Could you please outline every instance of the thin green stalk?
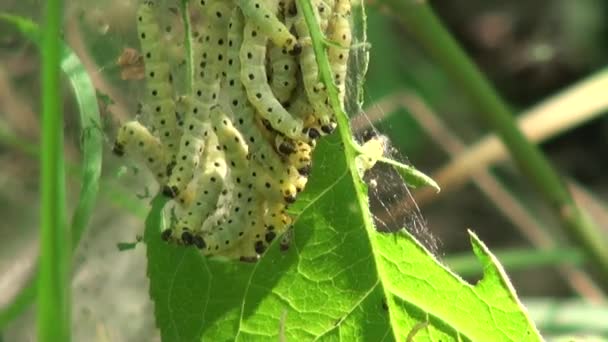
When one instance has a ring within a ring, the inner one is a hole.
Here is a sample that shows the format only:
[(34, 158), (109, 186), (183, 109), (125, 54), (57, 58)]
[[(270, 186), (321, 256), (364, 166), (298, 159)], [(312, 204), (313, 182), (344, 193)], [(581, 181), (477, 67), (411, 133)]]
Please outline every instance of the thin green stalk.
[(582, 247), (588, 255), (590, 261), (603, 273), (604, 285), (608, 287), (608, 252), (607, 243), (585, 213), (577, 207), (563, 182), (537, 147), (529, 142), (518, 128), (511, 111), (489, 82), (443, 25), (427, 2), (404, 0), (381, 0), (382, 4), (388, 6), (403, 24), (443, 69), (451, 77), (459, 84), (459, 89), (465, 93), (477, 108), (477, 112), (498, 134), (523, 172), (538, 189), (559, 216), (570, 237)]
[(70, 335), (69, 287), (70, 270), (70, 237), (65, 218), (65, 186), (63, 148), (63, 119), (60, 77), (61, 49), (60, 40), (63, 6), (62, 0), (47, 0), (45, 12), (45, 23), (42, 39), (42, 115), (41, 196), (40, 266), (38, 287), (37, 330), (39, 341), (70, 341)]
[[(339, 92), (333, 80), (330, 63), (325, 48), (325, 38), (316, 19), (310, 0), (297, 0), (298, 10), (302, 11), (305, 21), (310, 33), (311, 41), (319, 70), (319, 75), (327, 90), (330, 105), (335, 114), (338, 123), (337, 130), (342, 142), (349, 170), (352, 178), (362, 183), (355, 161), (355, 157), (359, 154), (353, 141), (347, 114), (344, 111), (340, 102)], [(361, 187), (355, 186), (357, 204), (361, 207), (361, 214), (369, 216), (363, 221), (368, 224), (373, 222), (369, 212), (366, 195)], [(374, 231), (374, 227), (370, 226), (365, 228), (369, 231)]]

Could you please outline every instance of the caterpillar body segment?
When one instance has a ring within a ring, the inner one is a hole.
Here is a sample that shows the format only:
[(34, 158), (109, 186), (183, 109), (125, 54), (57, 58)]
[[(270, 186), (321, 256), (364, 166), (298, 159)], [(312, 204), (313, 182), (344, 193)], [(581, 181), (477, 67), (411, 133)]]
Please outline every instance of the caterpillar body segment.
[(345, 94), (346, 78), (348, 58), (352, 41), (352, 34), (350, 24), (350, 19), (351, 7), (350, 0), (336, 0), (336, 6), (329, 25), (327, 39), (335, 44), (328, 45), (328, 57), (333, 75), (334, 81), (339, 91), (340, 101), (343, 106)]
[(315, 8), (316, 13), (318, 13), (318, 21), (322, 32), (326, 32), (331, 17), (332, 17), (335, 5), (337, 0), (313, 0), (312, 3)]
[(219, 144), (221, 145), (228, 163), (232, 167), (229, 178), (231, 183), (231, 197), (227, 205), (206, 220), (200, 233), (203, 243), (202, 251), (208, 254), (216, 254), (232, 247), (245, 235), (246, 231), (253, 228), (257, 223), (255, 206), (258, 200), (250, 178), (248, 174), (248, 162), (247, 158), (248, 148), (242, 137), (225, 114), (216, 108), (212, 112), (212, 119), (214, 126), (214, 130), (217, 134)]
[(131, 121), (124, 124), (120, 127), (114, 144), (113, 151), (115, 154), (120, 156), (125, 155), (129, 156), (145, 164), (147, 168), (151, 171), (158, 182), (162, 185), (167, 179), (167, 171), (168, 155), (159, 139), (151, 134), (148, 129), (136, 121)]
[(231, 120), (218, 106), (212, 110), (212, 119), (213, 131), (217, 134), (218, 141), (224, 152), (227, 162), (231, 167), (232, 169), (239, 170), (246, 169), (248, 161), (247, 162), (248, 150), (249, 148), (245, 140), (237, 128), (236, 129)]
[(296, 55), (300, 53), (301, 47), (297, 39), (279, 19), (277, 15), (279, 11), (279, 2), (276, 0), (236, 0), (237, 5), (241, 8), (242, 12), (253, 25), (259, 28), (260, 34), (266, 35), (276, 45), (290, 53)]
[(192, 109), (186, 112), (186, 118), (183, 127), (183, 133), (180, 141), (179, 152), (176, 157), (175, 164), (172, 169), (169, 180), (163, 190), (164, 194), (172, 198), (180, 195), (192, 180), (200, 164), (200, 160), (205, 147), (205, 139), (210, 135), (211, 126), (200, 119), (196, 114), (202, 106), (196, 101), (192, 101)]
[(314, 110), (308, 100), (306, 92), (303, 86), (299, 84), (294, 93), (292, 97), (289, 101), (288, 109), (292, 115), (301, 119), (304, 121), (304, 127), (308, 127), (310, 125), (311, 117), (314, 122), (313, 114), (314, 116)]
[(222, 176), (226, 174), (220, 167), (205, 171), (200, 177), (197, 186), (197, 195), (192, 201), (189, 207), (184, 211), (185, 213), (173, 229), (175, 235), (174, 237), (179, 244), (190, 245), (195, 242), (190, 238), (200, 230), (205, 220), (217, 210), (217, 202), (221, 194), (224, 185)]
[(257, 110), (261, 117), (269, 121), (274, 129), (291, 138), (300, 140), (308, 138), (302, 132), (303, 125), (301, 120), (292, 116), (282, 105), (274, 95), (267, 81), (267, 76), (265, 64), (267, 46), (267, 39), (258, 33), (258, 29), (250, 23), (246, 23), (244, 30), (244, 40), (240, 51), (241, 69), (241, 80), (246, 89), (248, 99)]
[(205, 222), (205, 228), (200, 234), (204, 244), (202, 250), (205, 255), (219, 255), (226, 250), (230, 249), (239, 243), (241, 239), (251, 231), (256, 230), (256, 226), (262, 221), (255, 205), (255, 203), (243, 202), (241, 206), (235, 204), (235, 208), (240, 208), (238, 212), (231, 214), (218, 212)]
[(153, 114), (153, 124), (161, 141), (165, 145), (170, 157), (171, 161), (175, 160), (175, 156), (177, 152), (180, 134), (179, 134), (175, 112), (173, 80), (167, 56), (164, 49), (161, 44), (161, 35), (158, 21), (154, 13), (155, 9), (154, 5), (147, 1), (139, 5), (137, 12), (138, 22), (137, 28), (139, 40), (143, 52), (148, 104)]
[(239, 232), (243, 235), (238, 242), (232, 247), (214, 254), (234, 259), (239, 259), (243, 261), (255, 261), (264, 253), (272, 242), (290, 226), (291, 220), (284, 210), (284, 204), (264, 201), (257, 201), (253, 209), (255, 217), (248, 222), (250, 225), (245, 232)]
[(295, 142), (282, 136), (278, 135), (275, 140), (276, 148), (279, 153), (286, 159), (286, 164), (290, 165), (296, 169), (300, 175), (308, 175), (312, 162), (312, 146), (302, 141)]
[(202, 238), (205, 243), (202, 249), (205, 254), (217, 254), (231, 248), (252, 229), (258, 224), (261, 218), (256, 206), (260, 199), (253, 187), (246, 168), (233, 170), (230, 175), (231, 187), (231, 193), (229, 203), (206, 220), (200, 233)]
[[(231, 173), (232, 189), (232, 194), (230, 200), (230, 204), (224, 207), (206, 220), (200, 233), (201, 238), (204, 242), (202, 250), (205, 255), (218, 255), (231, 256), (238, 259), (243, 255), (241, 240), (263, 227), (261, 212), (258, 208), (261, 200), (250, 181), (246, 169), (241, 169)], [(245, 256), (251, 257), (256, 254), (245, 253)]]
[(223, 68), (225, 64), (225, 57), (227, 48), (226, 39), (230, 17), (232, 12), (233, 6), (230, 1), (220, 0), (208, 0), (200, 2), (200, 10), (204, 27), (202, 28), (201, 33), (194, 45), (194, 59), (196, 64), (194, 90), (194, 95), (200, 105), (200, 111), (194, 114), (199, 117), (204, 121), (208, 119), (211, 108), (218, 103), (222, 73)]
[[(209, 255), (215, 255), (245, 261), (256, 261), (262, 253), (266, 250), (267, 246), (265, 242), (266, 228), (263, 221), (263, 201), (257, 200), (250, 209), (253, 217), (243, 222), (245, 228), (247, 229), (238, 231), (239, 237), (235, 243), (222, 250), (214, 252), (215, 246), (221, 245), (222, 241), (216, 238), (220, 236), (216, 233), (214, 237), (208, 235), (207, 239), (211, 242), (213, 237), (217, 241), (210, 251), (204, 251)], [(225, 244), (225, 240), (222, 242)]]
[[(270, 202), (265, 202), (264, 218), (264, 223), (268, 231), (272, 231), (276, 234), (274, 236), (284, 233), (291, 224), (292, 220), (286, 212), (286, 205), (282, 203)], [(270, 239), (270, 243), (274, 238)]]
[(273, 93), (281, 104), (288, 102), (293, 92), (297, 85), (297, 72), (299, 67), (295, 57), (287, 53), (287, 51), (276, 45), (271, 45), (269, 48), (269, 63), (271, 68), (272, 74), (270, 82), (270, 86)]
[[(270, 43), (268, 49), (268, 63), (271, 75), (270, 84), (272, 90), (280, 103), (284, 104), (288, 102), (298, 82), (297, 75), (299, 67), (296, 56), (290, 53), (283, 47)], [(279, 18), (286, 22), (286, 28), (291, 31), (293, 25), (287, 21), (289, 9), (296, 5), (291, 1), (280, 0), (279, 3)]]

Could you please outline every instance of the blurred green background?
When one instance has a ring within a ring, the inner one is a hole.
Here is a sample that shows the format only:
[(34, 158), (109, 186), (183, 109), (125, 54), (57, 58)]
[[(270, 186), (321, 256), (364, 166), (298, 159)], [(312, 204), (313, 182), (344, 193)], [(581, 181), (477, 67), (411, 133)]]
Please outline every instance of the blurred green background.
[[(64, 37), (85, 64), (98, 91), (107, 142), (102, 190), (94, 218), (75, 256), (73, 313), (75, 340), (89, 340), (93, 331), (97, 341), (157, 340), (147, 289), (143, 247), (119, 254), (116, 243), (135, 241), (143, 231), (142, 220), (149, 198), (155, 191), (151, 177), (109, 154), (116, 126), (135, 114), (142, 81), (122, 79), (116, 60), (126, 48), (137, 48), (134, 20), (135, 1), (105, 0), (94, 2), (71, 1), (66, 4)], [(546, 333), (574, 332), (608, 334), (608, 327), (590, 320), (576, 320), (591, 312), (608, 322), (605, 296), (592, 279), (593, 270), (583, 269), (580, 255), (569, 249), (558, 223), (531, 185), (508, 160), (487, 167), (493, 186), (480, 186), (477, 174), (459, 181), (444, 175), (436, 179), (445, 190), (438, 194), (413, 191), (419, 211), (387, 169), (377, 169), (367, 178), (379, 184), (371, 188), (374, 214), (389, 229), (407, 224), (441, 259), (470, 252), (466, 229), (473, 229), (494, 252), (513, 250), (522, 257), (550, 243), (563, 249), (538, 267), (533, 259), (505, 264), (520, 297), (543, 299), (542, 303), (530, 308)], [(515, 111), (519, 113), (589, 77), (607, 78), (603, 69), (608, 63), (608, 3), (600, 0), (430, 1), (440, 17)], [(354, 131), (368, 130), (370, 121), (378, 131), (391, 139), (393, 155), (431, 175), (459, 157), (472, 145), (491, 132), (480, 122), (468, 100), (390, 13), (376, 1), (368, 1), (368, 34), (371, 58), (365, 88), (365, 116), (352, 112)], [(32, 272), (37, 254), (38, 200), (38, 160), (35, 153), (39, 135), (39, 57), (36, 47), (5, 23), (0, 23), (0, 205), (0, 308), (8, 304)], [(572, 188), (577, 202), (592, 213), (605, 235), (608, 231), (608, 216), (604, 202), (608, 195), (607, 122), (602, 115), (608, 107), (599, 105), (593, 116), (568, 126), (560, 133), (537, 142)], [(75, 102), (66, 84), (64, 102), (67, 140), (66, 157), (75, 171), (79, 163), (79, 135)], [(538, 120), (530, 129), (540, 131), (550, 121), (578, 115), (576, 104), (602, 103), (602, 97), (590, 92), (567, 101), (545, 120)], [(11, 322), (3, 332), (6, 341), (26, 341), (34, 338), (32, 309)], [(39, 21), (42, 1), (2, 0), (0, 12), (15, 14)], [(593, 308), (580, 304), (560, 314), (561, 304), (584, 298)], [(68, 198), (76, 198), (78, 177), (68, 177)], [(536, 312), (555, 304), (554, 315)], [(457, 141), (464, 145), (459, 151), (448, 151)], [(562, 325), (550, 320), (565, 315)], [(179, 39), (179, 31), (166, 39)], [(178, 59), (180, 50), (171, 51)], [(602, 95), (608, 97), (608, 85)], [(169, 15), (163, 20), (177, 20)]]

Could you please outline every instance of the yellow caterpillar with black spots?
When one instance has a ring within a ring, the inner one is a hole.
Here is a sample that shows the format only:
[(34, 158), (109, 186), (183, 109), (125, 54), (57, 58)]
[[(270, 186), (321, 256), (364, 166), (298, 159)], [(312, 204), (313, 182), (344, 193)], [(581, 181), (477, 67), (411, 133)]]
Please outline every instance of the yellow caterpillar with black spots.
[[(293, 139), (300, 140), (309, 138), (302, 132), (303, 128), (302, 121), (298, 118), (293, 117), (283, 106), (274, 95), (269, 85), (266, 69), (267, 38), (259, 30), (258, 26), (254, 25), (251, 21), (246, 21), (244, 29), (244, 38), (240, 50), (241, 72), (241, 80), (246, 89), (247, 97), (261, 117), (269, 121), (273, 129)], [(277, 8), (276, 0), (270, 0), (267, 5), (270, 8)], [(274, 7), (270, 3), (274, 2)]]
[(289, 54), (283, 49), (272, 44), (269, 48), (269, 56), (268, 56), (271, 73), (270, 86), (273, 93), (279, 102), (283, 104), (287, 103), (298, 83), (297, 74), (299, 66), (295, 57)]
[(346, 78), (348, 59), (352, 41), (352, 34), (350, 25), (351, 5), (350, 0), (336, 0), (335, 8), (329, 23), (327, 38), (331, 43), (328, 47), (328, 57), (333, 74), (334, 81), (339, 91), (341, 103), (343, 104), (345, 95)]
[(167, 230), (163, 234), (163, 239), (174, 241), (186, 245), (193, 245), (201, 246), (202, 243), (195, 233), (200, 229), (204, 221), (216, 211), (218, 202), (222, 193), (226, 187), (226, 179), (228, 172), (228, 167), (225, 161), (225, 157), (219, 141), (210, 124), (205, 124), (203, 136), (206, 138), (206, 148), (203, 154), (203, 160), (200, 170), (201, 174), (199, 175), (195, 185), (193, 200), (175, 226)]
[(214, 129), (224, 152), (227, 163), (230, 167), (229, 184), (231, 190), (227, 199), (226, 204), (205, 221), (199, 233), (204, 244), (203, 251), (207, 254), (218, 254), (234, 246), (249, 230), (254, 229), (257, 223), (256, 216), (258, 211), (256, 205), (260, 200), (255, 188), (253, 179), (249, 175), (248, 158), (248, 147), (240, 133), (233, 125), (230, 119), (219, 108), (213, 109), (212, 118)]
[(180, 135), (177, 124), (174, 97), (173, 78), (165, 51), (161, 39), (160, 28), (155, 13), (156, 8), (153, 2), (146, 1), (139, 5), (137, 12), (137, 23), (138, 35), (144, 60), (145, 70), (147, 103), (152, 113), (153, 125), (157, 135), (169, 154), (169, 161), (173, 161), (177, 152)]
[(152, 173), (158, 182), (162, 185), (167, 179), (167, 165), (169, 161), (169, 156), (164, 147), (159, 139), (151, 134), (148, 129), (136, 121), (131, 121), (124, 124), (119, 128), (113, 148), (114, 154), (121, 156), (126, 155), (145, 164)]
[[(249, 147), (249, 152), (250, 160), (256, 162), (263, 167), (264, 170), (273, 174), (276, 179), (282, 184), (281, 192), (289, 194), (289, 199), (294, 198), (297, 190), (293, 182), (299, 177), (295, 170), (284, 164), (280, 157), (274, 149), (271, 143), (265, 139), (255, 121), (257, 116), (255, 108), (248, 102), (246, 92), (243, 85), (240, 80), (241, 64), (238, 49), (228, 49), (227, 56), (226, 79), (228, 95), (228, 100), (235, 125), (241, 132)], [(240, 10), (236, 9), (232, 16), (228, 38), (228, 46), (241, 46), (243, 41), (244, 18)]]
[(236, 0), (237, 5), (241, 8), (242, 12), (252, 25), (258, 28), (260, 35), (266, 36), (276, 45), (290, 53), (296, 55), (300, 53), (301, 47), (297, 39), (277, 16), (279, 8), (279, 1), (275, 0)]
[(200, 137), (203, 123), (208, 122), (209, 118), (209, 112), (212, 106), (216, 105), (219, 99), (220, 85), (226, 50), (226, 40), (229, 18), (234, 6), (230, 2), (223, 0), (200, 1), (198, 10), (201, 14), (204, 26), (199, 35), (197, 41), (194, 45), (194, 59), (197, 63), (195, 78), (193, 99), (191, 99), (191, 110), (187, 111), (184, 121), (184, 128), (176, 163), (168, 182), (163, 191), (164, 194), (173, 198), (186, 188), (194, 176), (194, 171), (198, 167), (203, 146), (203, 142)]

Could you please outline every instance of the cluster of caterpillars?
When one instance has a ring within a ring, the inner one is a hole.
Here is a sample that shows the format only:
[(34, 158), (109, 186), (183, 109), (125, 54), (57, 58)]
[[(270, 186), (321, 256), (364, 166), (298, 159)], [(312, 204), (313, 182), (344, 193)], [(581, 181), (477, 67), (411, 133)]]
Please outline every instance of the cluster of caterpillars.
[[(317, 140), (336, 129), (334, 114), (328, 103), (326, 88), (321, 81), (308, 27), (298, 3), (294, 0), (200, 0), (193, 4), (195, 14), (192, 26), (193, 73), (194, 77), (192, 93), (184, 96), (176, 94), (172, 68), (161, 38), (162, 31), (157, 18), (163, 14), (155, 3), (147, 1), (140, 4), (137, 13), (137, 26), (146, 73), (145, 105), (151, 119), (148, 127), (137, 121), (127, 122), (119, 129), (114, 147), (114, 153), (138, 159), (154, 174), (164, 193), (176, 202), (177, 221), (161, 235), (164, 240), (186, 246), (194, 246), (207, 255), (218, 255), (236, 259), (255, 260), (265, 251), (270, 243), (290, 227), (292, 220), (286, 210), (306, 184), (311, 168), (311, 155)], [(318, 23), (328, 42), (326, 47), (336, 84), (343, 100), (345, 90), (344, 83), (351, 40), (350, 19), (350, 0), (311, 0)]]

